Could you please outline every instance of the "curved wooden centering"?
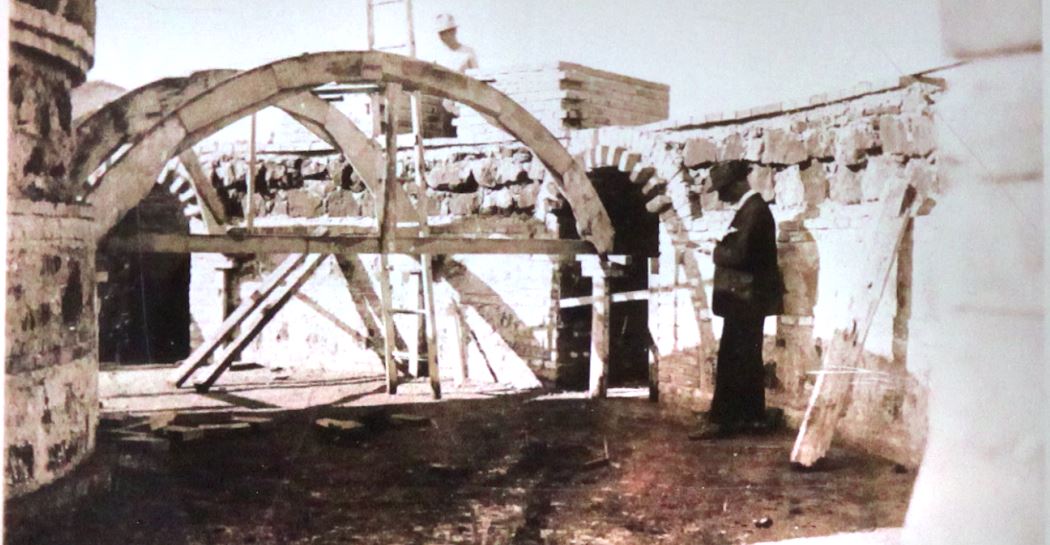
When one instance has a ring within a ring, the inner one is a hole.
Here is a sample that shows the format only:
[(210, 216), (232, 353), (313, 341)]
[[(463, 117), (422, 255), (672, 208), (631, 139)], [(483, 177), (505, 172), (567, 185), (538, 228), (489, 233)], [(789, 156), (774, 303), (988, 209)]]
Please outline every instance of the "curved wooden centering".
[[(394, 54), (371, 51), (347, 51), (308, 54), (275, 62), (225, 79), (181, 105), (149, 129), (102, 177), (97, 187), (87, 198), (97, 211), (98, 236), (104, 235), (119, 219), (148, 193), (154, 178), (168, 160), (235, 120), (270, 105), (295, 103), (286, 99), (327, 83), (397, 83), (414, 90), (460, 102), (496, 120), (502, 128), (530, 148), (551, 173), (573, 210), (581, 236), (593, 243), (599, 252), (606, 253), (611, 249), (613, 230), (609, 218), (583, 168), (540, 122), (515, 102), (487, 84), (433, 64)], [(303, 108), (316, 114), (320, 107)]]

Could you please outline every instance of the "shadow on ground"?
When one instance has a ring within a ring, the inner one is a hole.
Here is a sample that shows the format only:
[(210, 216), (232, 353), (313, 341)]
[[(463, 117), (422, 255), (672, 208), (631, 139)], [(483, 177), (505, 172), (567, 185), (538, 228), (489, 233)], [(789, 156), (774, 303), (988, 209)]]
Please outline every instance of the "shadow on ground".
[[(787, 462), (793, 436), (787, 433), (704, 442), (687, 441), (688, 426), (661, 413), (659, 407), (642, 399), (589, 400), (539, 396), (534, 393), (436, 403), (355, 407), (329, 405), (265, 414), (275, 420), (269, 428), (179, 444), (128, 448), (110, 434), (100, 434), (97, 456), (113, 469), (108, 491), (72, 510), (29, 520), (15, 505), (8, 512), (5, 538), (11, 544), (360, 543), (589, 543), (600, 537), (607, 543), (732, 543), (761, 541), (901, 525), (914, 476), (895, 470), (893, 464), (835, 447), (826, 471), (795, 472)], [(319, 418), (357, 419), (365, 429), (351, 436), (317, 432), (312, 422)], [(179, 415), (177, 424), (228, 420), (231, 411)], [(399, 424), (389, 417), (397, 412), (425, 416), (429, 423)], [(756, 528), (755, 519), (770, 518), (770, 528)], [(603, 462), (606, 442), (610, 458)]]

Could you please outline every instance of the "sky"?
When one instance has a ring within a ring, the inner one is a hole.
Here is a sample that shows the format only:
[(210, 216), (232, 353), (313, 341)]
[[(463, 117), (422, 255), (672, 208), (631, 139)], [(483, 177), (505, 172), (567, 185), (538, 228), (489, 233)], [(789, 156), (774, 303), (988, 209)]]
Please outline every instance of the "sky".
[[(433, 61), (439, 44), (433, 28), (436, 14), (449, 11), (458, 21), (460, 40), (476, 49), (482, 69), (548, 63), (565, 60), (671, 85), (671, 117), (678, 119), (799, 98), (948, 64), (951, 60), (941, 51), (936, 0), (414, 0), (415, 22), (419, 57)], [(247, 68), (304, 52), (366, 48), (365, 0), (98, 0), (95, 64), (88, 77), (131, 88), (159, 79), (209, 68)], [(402, 6), (377, 6), (378, 41), (397, 42), (405, 24)]]

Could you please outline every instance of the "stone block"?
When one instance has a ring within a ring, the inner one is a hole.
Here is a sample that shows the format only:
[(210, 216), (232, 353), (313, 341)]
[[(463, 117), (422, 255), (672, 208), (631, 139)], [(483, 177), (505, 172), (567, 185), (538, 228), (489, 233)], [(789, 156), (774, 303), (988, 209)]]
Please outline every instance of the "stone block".
[(479, 159), (473, 161), (471, 165), (471, 170), (475, 181), (482, 187), (490, 188), (496, 186), (499, 182), (497, 175), (498, 161), (491, 159)]
[(802, 181), (800, 169), (798, 165), (793, 165), (778, 172), (774, 175), (774, 190), (776, 198), (776, 204), (782, 207), (789, 208), (801, 206), (805, 203), (805, 188)]
[(831, 200), (838, 203), (847, 205), (860, 203), (863, 198), (860, 181), (860, 174), (843, 165), (832, 165), (832, 169), (829, 175), (829, 196)]
[(540, 160), (533, 160), (527, 164), (527, 172), (528, 178), (534, 181), (541, 182), (544, 178), (546, 174), (546, 168)]
[(764, 139), (760, 136), (756, 135), (751, 137), (746, 141), (743, 159), (753, 162), (760, 162), (763, 156), (764, 144)]
[[(427, 185), (432, 189), (444, 191), (453, 191), (461, 187), (467, 182), (469, 178), (464, 178), (463, 173), (461, 168), (455, 164), (447, 163), (439, 163), (429, 172), (426, 178)], [(472, 173), (468, 170), (468, 174)]]
[(942, 194), (943, 190), (940, 184), (940, 178), (934, 166), (924, 160), (911, 160), (906, 165), (903, 174), (908, 181), (910, 185), (916, 188), (920, 198), (927, 198), (936, 197)]
[(646, 208), (650, 213), (659, 214), (672, 206), (671, 198), (665, 195), (659, 195), (645, 204)]
[(335, 217), (352, 217), (361, 216), (361, 207), (359, 202), (351, 192), (346, 190), (339, 189), (329, 194), (325, 202), (325, 210), (328, 216)]
[(848, 165), (855, 165), (864, 161), (868, 151), (878, 146), (878, 136), (871, 124), (865, 121), (858, 121), (850, 124), (838, 130), (835, 136), (835, 161)]
[(747, 151), (744, 139), (739, 133), (732, 133), (723, 139), (719, 155), (719, 161), (740, 160), (744, 159)]
[(528, 181), (527, 170), (526, 165), (513, 159), (505, 159), (499, 163), (498, 173), (496, 177), (497, 181), (497, 185), (508, 185)]
[(764, 166), (757, 166), (752, 168), (748, 178), (751, 188), (760, 193), (766, 201), (771, 201), (775, 198), (774, 181), (774, 172), (772, 168)]
[(535, 208), (540, 190), (541, 184), (536, 183), (520, 186), (515, 186), (514, 197), (514, 203), (517, 209), (522, 210), (530, 210)]
[(884, 115), (879, 118), (879, 136), (884, 153), (897, 154), (908, 156), (925, 156), (934, 150), (936, 144), (935, 139), (935, 132), (932, 118), (925, 116), (898, 116)]
[(321, 216), (322, 208), (322, 201), (320, 197), (311, 191), (300, 189), (293, 189), (286, 192), (288, 215), (294, 217), (303, 217), (307, 218)]
[(481, 213), (507, 212), (513, 208), (514, 198), (510, 188), (504, 187), (499, 189), (485, 191), (482, 198), (481, 207)]
[(886, 156), (880, 156), (870, 159), (860, 179), (862, 199), (869, 202), (878, 200), (881, 196), (886, 184), (903, 176), (902, 168), (897, 162)]
[(835, 132), (825, 129), (815, 129), (806, 132), (802, 137), (804, 142), (805, 152), (808, 157), (819, 160), (825, 160), (834, 157), (835, 153)]
[(804, 202), (807, 207), (813, 207), (817, 206), (827, 198), (829, 185), (827, 177), (822, 164), (815, 162), (811, 162), (810, 166), (800, 172), (800, 175), (804, 190)]
[(456, 216), (464, 216), (476, 214), (478, 212), (481, 201), (479, 193), (472, 193), (454, 194), (449, 199), (449, 214)]
[(711, 164), (719, 159), (719, 150), (717, 145), (709, 139), (705, 138), (694, 138), (686, 142), (683, 152), (683, 161), (685, 166), (689, 168), (695, 168)]
[(796, 164), (807, 159), (806, 151), (802, 141), (797, 134), (784, 129), (777, 129), (765, 130), (762, 138), (763, 143), (760, 162), (768, 164)]

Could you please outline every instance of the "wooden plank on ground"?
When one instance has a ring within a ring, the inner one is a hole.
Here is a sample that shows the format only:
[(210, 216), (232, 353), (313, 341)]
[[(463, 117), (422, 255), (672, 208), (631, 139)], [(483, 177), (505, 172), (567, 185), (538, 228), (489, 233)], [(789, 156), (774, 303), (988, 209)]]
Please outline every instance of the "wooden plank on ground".
[(835, 331), (823, 358), (821, 371), (818, 375), (791, 454), (791, 462), (809, 467), (824, 457), (831, 443), (841, 412), (850, 398), (850, 386), (861, 364), (864, 345), (902, 240), (917, 202), (915, 189), (902, 180), (887, 186), (883, 194), (880, 216), (870, 226), (867, 249), (862, 253), (866, 256), (863, 272), (856, 277), (858, 284), (854, 287), (848, 308), (849, 321)]
[(274, 291), (270, 295), (259, 307), (259, 317), (251, 326), (240, 332), (220, 354), (216, 356), (216, 361), (209, 369), (208, 376), (202, 381), (197, 382), (195, 386), (198, 391), (207, 391), (232, 364), (234, 360), (247, 344), (253, 340), (303, 285), (327, 256), (323, 254), (310, 254), (294, 272), (287, 277), (287, 282)]
[(207, 364), (209, 358), (216, 350), (226, 337), (232, 334), (246, 319), (292, 272), (306, 257), (302, 254), (292, 254), (287, 257), (264, 281), (260, 287), (252, 294), (243, 300), (239, 306), (225, 319), (213, 336), (197, 347), (172, 375), (172, 379), (176, 387), (180, 387), (184, 385), (197, 369)]

